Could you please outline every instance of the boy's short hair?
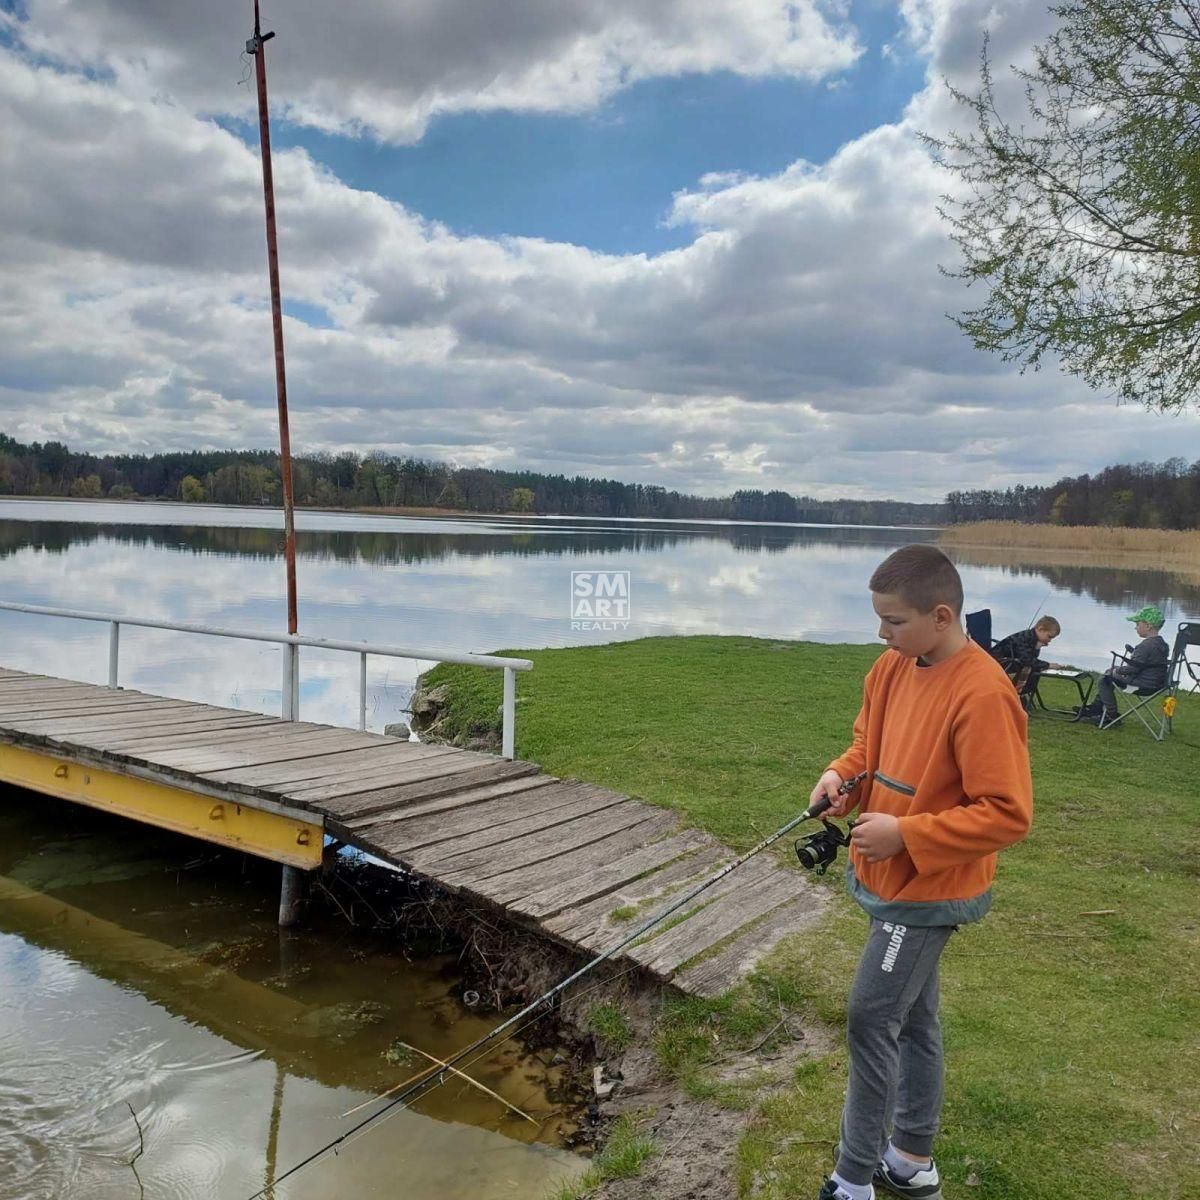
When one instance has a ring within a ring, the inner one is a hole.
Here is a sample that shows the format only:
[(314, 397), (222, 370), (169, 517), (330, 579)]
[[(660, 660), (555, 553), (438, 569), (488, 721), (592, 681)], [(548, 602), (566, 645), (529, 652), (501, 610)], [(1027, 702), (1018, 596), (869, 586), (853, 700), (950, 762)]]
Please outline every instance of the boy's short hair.
[(947, 604), (957, 616), (961, 613), (964, 596), (961, 578), (953, 562), (936, 546), (925, 544), (909, 544), (892, 553), (876, 569), (868, 582), (871, 592), (897, 595), (906, 604), (922, 613), (929, 613), (940, 604)]
[(1047, 614), (1039, 618), (1034, 625), (1035, 630), (1042, 630), (1056, 637), (1061, 633), (1061, 626), (1057, 619)]

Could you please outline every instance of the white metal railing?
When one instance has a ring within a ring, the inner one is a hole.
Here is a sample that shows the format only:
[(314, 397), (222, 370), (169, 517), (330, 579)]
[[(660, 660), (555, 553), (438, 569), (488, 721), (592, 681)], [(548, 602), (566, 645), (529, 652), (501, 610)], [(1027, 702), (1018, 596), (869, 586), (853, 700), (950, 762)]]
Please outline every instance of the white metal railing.
[(280, 644), (283, 648), (281, 716), (288, 720), (299, 720), (299, 651), (301, 646), (357, 653), (360, 657), (359, 684), (359, 729), (366, 729), (366, 688), (368, 655), (478, 666), (503, 671), (503, 694), (502, 755), (511, 760), (515, 752), (515, 672), (534, 668), (530, 660), (491, 655), (411, 648), (283, 634), (238, 630), (201, 625), (0, 601), (0, 609), (33, 614), (106, 623), (110, 626), (108, 676), (107, 687), (118, 688), (119, 668), (120, 627), (124, 625)]

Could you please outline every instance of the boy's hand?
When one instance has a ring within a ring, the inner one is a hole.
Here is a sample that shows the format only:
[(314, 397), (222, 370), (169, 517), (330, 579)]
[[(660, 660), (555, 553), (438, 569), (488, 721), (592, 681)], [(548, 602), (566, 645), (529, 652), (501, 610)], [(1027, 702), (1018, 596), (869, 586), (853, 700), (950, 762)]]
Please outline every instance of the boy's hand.
[(830, 807), (823, 816), (842, 817), (850, 810), (854, 803), (852, 795), (840, 795), (837, 790), (844, 782), (842, 778), (836, 771), (827, 770), (819, 779), (810, 796), (810, 807), (827, 796), (830, 801)]
[(868, 862), (877, 862), (891, 858), (905, 849), (898, 819), (888, 814), (868, 811), (861, 816), (855, 824), (850, 834), (852, 844)]

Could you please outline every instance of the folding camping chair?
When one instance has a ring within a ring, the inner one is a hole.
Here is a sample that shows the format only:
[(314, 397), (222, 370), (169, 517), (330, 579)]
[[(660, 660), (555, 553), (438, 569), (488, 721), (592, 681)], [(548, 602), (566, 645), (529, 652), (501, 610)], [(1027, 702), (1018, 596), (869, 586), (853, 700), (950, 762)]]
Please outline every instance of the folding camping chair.
[[(1023, 706), (1029, 711), (1036, 690), (1039, 671), (1012, 660), (998, 659), (1016, 689)], [(968, 636), (989, 653), (993, 651), (995, 644), (992, 637), (992, 614), (989, 608), (964, 615)]]
[[(1111, 720), (1100, 719), (1099, 728), (1112, 727), (1131, 715), (1136, 715), (1154, 739), (1161, 741), (1171, 729), (1181, 675), (1184, 669), (1195, 683), (1200, 683), (1200, 671), (1187, 657), (1187, 649), (1192, 646), (1200, 646), (1200, 621), (1180, 622), (1169, 662), (1166, 680), (1163, 686), (1156, 689), (1136, 689), (1114, 682), (1114, 698), (1119, 692), (1130, 700), (1124, 709), (1118, 701), (1118, 716)], [(1113, 668), (1127, 656), (1113, 651)], [(1160, 710), (1156, 714), (1150, 706), (1161, 698)]]
[(992, 615), (990, 609), (983, 609), (975, 612), (966, 614), (965, 621), (967, 632), (971, 640), (979, 644), (984, 650), (991, 651), (993, 643), (992, 634)]

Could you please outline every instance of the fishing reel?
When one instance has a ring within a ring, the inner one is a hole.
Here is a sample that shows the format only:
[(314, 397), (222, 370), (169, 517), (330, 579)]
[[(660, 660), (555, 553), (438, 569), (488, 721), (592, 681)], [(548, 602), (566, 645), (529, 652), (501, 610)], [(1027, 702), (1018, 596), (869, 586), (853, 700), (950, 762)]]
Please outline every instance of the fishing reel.
[[(800, 865), (807, 870), (812, 870), (819, 876), (823, 876), (837, 857), (839, 848), (850, 846), (850, 834), (855, 825), (855, 821), (848, 822), (845, 831), (820, 814), (830, 807), (829, 799), (824, 799), (811, 806), (806, 815), (821, 819), (822, 830), (796, 840), (794, 846)], [(867, 777), (868, 772), (864, 771), (842, 783), (837, 790), (840, 795), (848, 795)]]
[(828, 820), (822, 820), (822, 830), (795, 840), (795, 851), (801, 866), (806, 869), (815, 871), (818, 876), (823, 876), (831, 864), (836, 860), (839, 848), (849, 846), (850, 842), (849, 832), (854, 828), (854, 821), (849, 822), (845, 832)]

